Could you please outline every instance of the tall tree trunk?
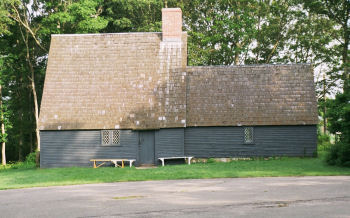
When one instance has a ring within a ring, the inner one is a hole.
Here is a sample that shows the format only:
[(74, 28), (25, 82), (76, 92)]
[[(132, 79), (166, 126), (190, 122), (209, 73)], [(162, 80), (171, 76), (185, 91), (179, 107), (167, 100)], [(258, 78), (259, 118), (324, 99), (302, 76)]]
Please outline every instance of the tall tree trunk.
[(23, 134), (21, 130), (20, 133), (20, 134), (18, 146), (18, 160), (19, 162), (23, 161), (23, 157), (22, 152), (23, 154), (22, 150), (23, 146)]
[(235, 51), (235, 54), (234, 65), (239, 65), (239, 52), (237, 51)]
[(239, 59), (240, 51), (239, 49), (241, 48), (241, 44), (238, 42), (235, 43), (236, 47), (234, 60), (234, 65), (239, 65)]
[[(3, 137), (5, 133), (4, 114), (4, 113), (2, 105), (2, 86), (0, 83), (0, 107), (1, 119), (0, 117), (1, 121), (1, 133)], [(2, 140), (2, 165), (6, 166), (6, 160), (5, 145), (6, 147), (5, 141)]]
[(36, 89), (35, 90), (34, 73), (34, 69), (30, 60), (31, 59), (28, 59), (28, 63), (30, 67), (31, 73), (31, 84), (34, 100), (35, 119), (36, 135), (37, 143), (36, 162), (36, 166), (39, 167), (40, 167), (40, 139), (39, 122), (39, 118), (38, 120), (39, 114), (38, 103)]
[[(34, 151), (33, 146), (33, 133), (34, 132), (30, 131), (29, 139), (30, 149), (30, 153), (32, 153)], [(30, 103), (27, 105), (29, 106), (28, 110), (31, 115), (33, 112), (33, 105)], [(28, 94), (28, 102), (31, 102), (32, 102), (31, 95), (30, 91)], [(29, 116), (29, 123), (32, 124), (32, 116)]]
[(34, 104), (35, 125), (36, 131), (37, 146), (36, 165), (39, 166), (40, 164), (40, 137), (39, 126), (39, 121), (38, 116), (39, 118), (39, 112), (37, 95), (35, 86), (35, 82), (34, 69), (33, 65), (31, 61), (29, 46), (28, 37), (28, 33), (29, 35), (28, 29), (26, 29), (26, 35), (24, 35), (22, 30), (20, 27), (20, 31), (24, 42), (26, 47), (26, 58), (30, 71), (31, 75), (29, 78), (31, 82), (31, 87), (33, 96)]
[(350, 91), (350, 81), (349, 75), (350, 77), (349, 67), (348, 52), (350, 36), (349, 33), (350, 31), (347, 25), (348, 25), (347, 22), (343, 25), (344, 37), (344, 44), (342, 53), (342, 57), (344, 66), (344, 71), (342, 76), (344, 81), (344, 92)]
[(22, 156), (23, 152), (22, 152), (23, 150), (23, 137), (24, 139), (23, 132), (23, 113), (22, 108), (19, 112), (19, 133), (18, 150), (18, 161), (23, 161), (23, 154)]
[(34, 100), (35, 118), (36, 128), (37, 146), (37, 151), (41, 152), (40, 151), (40, 136), (39, 125), (39, 118), (38, 120), (39, 115), (38, 102), (37, 95), (35, 87), (34, 76), (34, 70), (30, 61), (28, 61), (31, 69), (31, 84)]
[(327, 134), (327, 122), (326, 111), (327, 113), (326, 108), (326, 82), (325, 73), (323, 76), (323, 97), (324, 101), (323, 110), (323, 122), (324, 134)]

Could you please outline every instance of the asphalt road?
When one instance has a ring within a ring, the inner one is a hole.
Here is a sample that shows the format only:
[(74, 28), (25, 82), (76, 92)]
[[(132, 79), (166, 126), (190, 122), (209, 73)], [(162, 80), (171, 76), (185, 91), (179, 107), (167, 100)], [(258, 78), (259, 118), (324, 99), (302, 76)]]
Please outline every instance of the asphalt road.
[(350, 177), (341, 176), (337, 177), (294, 177), (272, 178), (243, 178), (221, 179), (153, 181), (99, 184), (8, 190), (0, 191), (0, 217), (129, 217), (243, 217), (350, 217)]

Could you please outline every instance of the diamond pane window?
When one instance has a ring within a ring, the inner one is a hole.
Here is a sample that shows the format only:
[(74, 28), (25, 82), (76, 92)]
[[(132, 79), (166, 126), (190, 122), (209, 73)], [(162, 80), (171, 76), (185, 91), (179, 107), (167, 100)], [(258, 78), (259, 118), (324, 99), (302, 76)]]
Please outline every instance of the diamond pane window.
[(101, 135), (102, 141), (102, 145), (109, 145), (110, 143), (110, 131), (106, 130), (102, 130)]
[(254, 141), (254, 136), (253, 127), (244, 127), (244, 143), (248, 144), (252, 144)]
[(104, 145), (110, 145), (108, 146), (116, 145), (120, 145), (120, 130), (102, 130), (101, 133), (101, 144)]
[(119, 143), (120, 145), (120, 131), (118, 130), (113, 130), (112, 133), (112, 144), (118, 145)]

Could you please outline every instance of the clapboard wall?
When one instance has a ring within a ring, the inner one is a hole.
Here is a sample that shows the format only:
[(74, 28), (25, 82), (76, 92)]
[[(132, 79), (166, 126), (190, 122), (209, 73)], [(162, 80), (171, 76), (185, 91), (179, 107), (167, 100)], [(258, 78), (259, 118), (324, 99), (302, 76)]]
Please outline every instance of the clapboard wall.
[(317, 145), (317, 133), (315, 124), (307, 126), (254, 126), (254, 143), (250, 144), (244, 144), (244, 127), (191, 127), (185, 129), (185, 155), (204, 158), (217, 157), (240, 157), (263, 156), (312, 156), (315, 154)]
[(155, 163), (157, 163), (159, 157), (169, 157), (184, 156), (184, 128), (173, 128), (171, 129), (161, 129), (155, 132)]
[[(100, 158), (104, 159), (119, 158), (138, 159), (139, 151), (139, 132), (130, 130), (120, 130), (120, 145), (116, 146), (101, 146), (101, 130), (80, 130), (78, 131), (41, 131), (41, 167), (45, 168), (48, 167), (84, 166), (92, 166), (90, 159), (95, 159)], [(179, 156), (184, 156), (184, 128), (173, 128), (171, 129), (165, 129), (155, 130), (155, 158), (154, 162), (158, 164), (158, 157)], [(138, 166), (138, 161), (135, 162)]]
[(83, 131), (40, 131), (41, 141), (41, 154), (40, 163), (41, 167), (55, 167), (78, 166), (92, 166), (90, 159), (99, 158), (122, 158), (137, 159), (138, 151), (138, 132), (127, 130), (120, 130), (120, 145), (116, 146), (101, 146), (101, 134), (99, 130), (93, 131), (85, 130)]
[[(316, 153), (317, 140), (316, 125), (310, 125), (306, 126), (254, 126), (254, 144), (244, 144), (244, 127), (194, 127), (165, 129), (155, 130), (155, 163), (159, 164), (158, 157), (185, 156), (192, 156), (200, 158), (221, 157), (240, 157), (263, 156), (312, 156)], [(121, 130), (120, 135), (120, 146), (101, 146), (101, 136), (99, 130), (82, 130), (76, 131), (72, 131), (41, 131), (41, 167), (91, 166), (90, 159), (97, 158), (126, 158), (138, 160), (139, 152), (139, 132), (130, 130)]]

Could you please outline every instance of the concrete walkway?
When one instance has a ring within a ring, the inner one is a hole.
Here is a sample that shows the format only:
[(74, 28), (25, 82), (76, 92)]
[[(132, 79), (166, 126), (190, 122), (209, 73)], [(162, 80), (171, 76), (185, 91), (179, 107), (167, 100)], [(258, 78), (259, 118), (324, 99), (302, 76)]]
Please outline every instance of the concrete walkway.
[(131, 182), (55, 187), (8, 190), (0, 191), (0, 217), (192, 217), (332, 217), (350, 217), (350, 177), (341, 176), (337, 177), (293, 177), (271, 178), (250, 178), (183, 180)]

